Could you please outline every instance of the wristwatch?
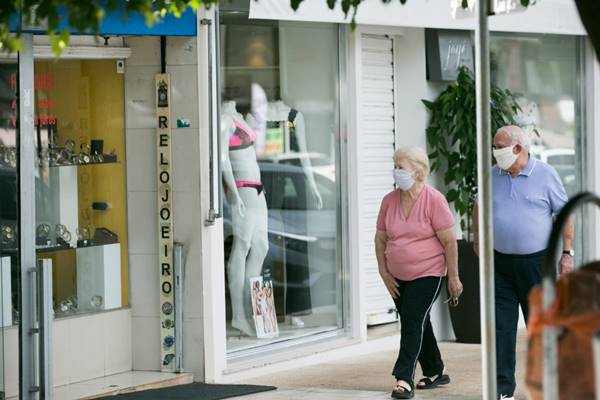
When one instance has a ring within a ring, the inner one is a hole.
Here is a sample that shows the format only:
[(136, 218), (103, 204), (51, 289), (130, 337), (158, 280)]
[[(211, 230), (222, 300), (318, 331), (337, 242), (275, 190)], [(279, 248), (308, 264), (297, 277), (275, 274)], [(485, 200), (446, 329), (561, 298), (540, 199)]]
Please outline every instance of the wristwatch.
[(571, 255), (569, 256), (574, 257), (575, 254), (573, 249), (569, 249), (571, 250), (563, 250), (562, 254), (565, 255)]

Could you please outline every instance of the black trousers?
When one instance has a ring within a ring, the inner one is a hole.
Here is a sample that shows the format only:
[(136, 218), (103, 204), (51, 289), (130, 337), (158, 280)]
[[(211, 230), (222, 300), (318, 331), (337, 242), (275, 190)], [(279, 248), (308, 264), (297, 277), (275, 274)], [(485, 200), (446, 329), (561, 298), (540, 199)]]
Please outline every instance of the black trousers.
[(541, 272), (545, 251), (527, 255), (512, 255), (494, 252), (495, 274), (495, 303), (496, 325), (497, 381), (498, 395), (513, 396), (515, 389), (516, 340), (520, 306), (526, 322), (528, 318), (528, 295), (531, 288), (541, 282)]
[(399, 354), (392, 373), (397, 380), (403, 380), (414, 386), (414, 379), (417, 360), (421, 366), (424, 377), (439, 374), (443, 371), (444, 366), (430, 320), (430, 311), (440, 292), (443, 282), (443, 277), (425, 277), (410, 281), (402, 281), (398, 280), (400, 296), (394, 300), (395, 304), (400, 316), (401, 328), (401, 338)]

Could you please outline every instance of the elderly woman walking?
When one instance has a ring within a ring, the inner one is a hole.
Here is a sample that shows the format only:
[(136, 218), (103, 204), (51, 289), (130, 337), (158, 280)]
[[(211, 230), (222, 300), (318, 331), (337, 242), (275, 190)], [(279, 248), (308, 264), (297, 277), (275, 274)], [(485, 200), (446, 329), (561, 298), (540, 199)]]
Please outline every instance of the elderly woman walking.
[(430, 311), (441, 290), (444, 278), (448, 275), (447, 286), (451, 301), (457, 302), (463, 290), (458, 274), (456, 237), (453, 216), (443, 195), (425, 182), (430, 170), (427, 154), (420, 147), (398, 149), (394, 155), (394, 179), (397, 189), (385, 196), (380, 206), (375, 241), (379, 272), (399, 312), (401, 325), (401, 340), (399, 354), (392, 373), (397, 381), (392, 393), (392, 398), (405, 399), (414, 397), (414, 380), (417, 361), (421, 365), (423, 376), (416, 385), (416, 389), (427, 389), (450, 383), (450, 377), (444, 373), (444, 366), (429, 317)]

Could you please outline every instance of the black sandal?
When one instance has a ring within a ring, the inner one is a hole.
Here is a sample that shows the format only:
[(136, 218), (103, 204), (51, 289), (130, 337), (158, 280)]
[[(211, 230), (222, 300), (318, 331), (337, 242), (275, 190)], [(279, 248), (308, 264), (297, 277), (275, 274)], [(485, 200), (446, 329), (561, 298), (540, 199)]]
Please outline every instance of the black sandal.
[(417, 389), (431, 389), (443, 385), (449, 384), (450, 380), (449, 376), (445, 374), (440, 374), (435, 377), (432, 381), (431, 377), (425, 377), (419, 380), (417, 384)]
[(414, 390), (411, 384), (404, 382), (409, 388), (403, 385), (398, 382), (392, 392), (391, 397), (395, 399), (410, 399), (414, 397)]

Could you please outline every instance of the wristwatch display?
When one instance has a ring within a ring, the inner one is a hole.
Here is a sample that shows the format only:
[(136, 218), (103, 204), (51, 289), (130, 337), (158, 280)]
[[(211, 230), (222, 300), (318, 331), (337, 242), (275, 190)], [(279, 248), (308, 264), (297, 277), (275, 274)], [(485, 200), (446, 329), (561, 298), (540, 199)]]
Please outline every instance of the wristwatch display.
[(78, 159), (79, 164), (87, 164), (91, 162), (90, 147), (91, 146), (87, 143), (81, 143), (80, 146), (80, 151)]
[(50, 245), (50, 240), (49, 236), (51, 231), (51, 229), (50, 225), (44, 223), (37, 225), (36, 232), (36, 244), (39, 246), (46, 246)]
[(57, 241), (61, 241), (65, 244), (70, 245), (70, 244), (72, 237), (71, 233), (69, 231), (66, 226), (61, 224), (57, 224), (55, 227), (55, 232), (57, 240)]
[(81, 244), (85, 246), (91, 243), (89, 243), (94, 237), (95, 233), (95, 229), (92, 225), (88, 225), (86, 226), (78, 227), (76, 231), (77, 235), (79, 241), (81, 241)]
[(569, 249), (571, 250), (563, 250), (562, 254), (565, 255), (571, 255), (569, 256), (574, 257), (575, 254), (573, 249)]
[(4, 245), (12, 245), (15, 241), (15, 233), (14, 228), (8, 225), (0, 225), (0, 243)]
[(15, 147), (0, 146), (0, 163), (10, 168), (16, 168), (17, 164), (17, 160), (16, 149)]
[(90, 300), (90, 304), (93, 308), (97, 309), (102, 307), (103, 303), (103, 299), (101, 295), (93, 295)]

